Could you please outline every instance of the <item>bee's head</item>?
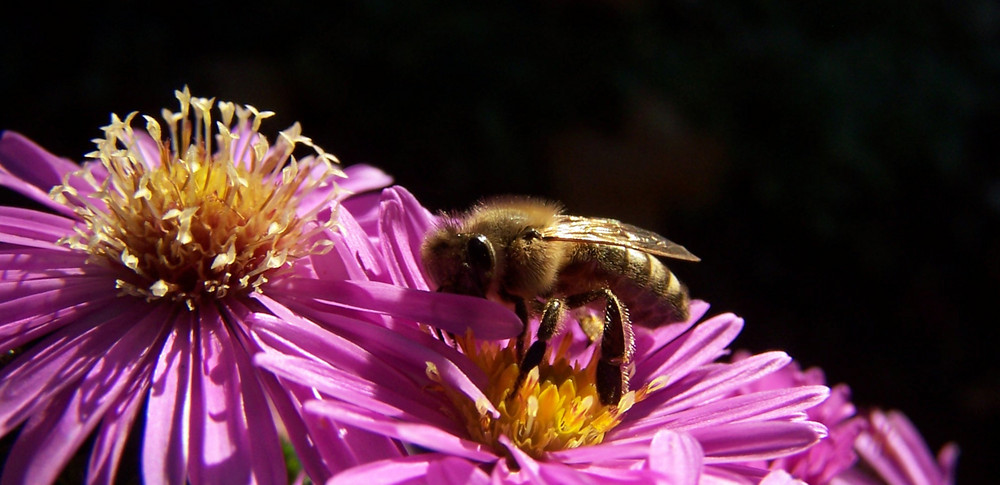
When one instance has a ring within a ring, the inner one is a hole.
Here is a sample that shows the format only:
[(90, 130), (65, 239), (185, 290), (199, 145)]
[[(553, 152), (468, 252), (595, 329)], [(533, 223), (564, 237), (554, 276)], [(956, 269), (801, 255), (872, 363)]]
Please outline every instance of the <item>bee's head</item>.
[(455, 227), (445, 226), (431, 232), (425, 240), (421, 251), (424, 267), (432, 283), (438, 285), (438, 291), (484, 297), (489, 291), (497, 269), (497, 256), (493, 244), (484, 234), (461, 232)]

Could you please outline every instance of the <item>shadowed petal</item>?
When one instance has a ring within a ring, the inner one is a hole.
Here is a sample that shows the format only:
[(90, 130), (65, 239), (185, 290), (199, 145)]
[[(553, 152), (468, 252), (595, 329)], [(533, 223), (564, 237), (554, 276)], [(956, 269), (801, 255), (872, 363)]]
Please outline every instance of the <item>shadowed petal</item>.
[(19, 247), (15, 249), (0, 250), (0, 273), (3, 277), (3, 281), (18, 280), (19, 276), (8, 277), (16, 273), (23, 273), (26, 278), (39, 278), (73, 276), (86, 273), (89, 268), (84, 268), (88, 255), (82, 252)]
[[(101, 291), (92, 284), (87, 284), (89, 279), (78, 279), (71, 285), (41, 294), (31, 296), (11, 302), (0, 303), (0, 342), (0, 351), (7, 351), (57, 331), (67, 325), (82, 321), (88, 321), (95, 325), (110, 317), (107, 313), (109, 306), (116, 298), (113, 294)], [(31, 314), (24, 310), (24, 305), (36, 306), (36, 312)], [(102, 294), (91, 299), (86, 296), (95, 293)], [(93, 316), (93, 312), (99, 312), (99, 316)]]
[(540, 474), (540, 464), (522, 450), (512, 443), (508, 437), (504, 435), (500, 435), (497, 440), (502, 445), (506, 448), (509, 454), (515, 461), (520, 469), (520, 473), (524, 475), (530, 483), (541, 485), (546, 483)]
[(182, 312), (176, 318), (163, 346), (151, 380), (142, 450), (142, 464), (143, 482), (148, 483), (183, 483), (186, 478), (189, 439), (187, 430), (189, 425), (190, 414), (193, 332), (193, 312)]
[(73, 454), (110, 409), (122, 392), (132, 387), (131, 383), (149, 369), (147, 358), (159, 349), (155, 343), (164, 325), (163, 314), (153, 313), (135, 322), (120, 336), (103, 332), (105, 349), (77, 386), (69, 386), (50, 404), (49, 411), (33, 415), (23, 430), (10, 453), (3, 478), (4, 483), (48, 483), (54, 480)]
[[(355, 426), (344, 424), (321, 414), (305, 413), (303, 417), (311, 436), (333, 474), (349, 468), (387, 458), (397, 458), (405, 456), (406, 452), (399, 443), (386, 437)], [(306, 401), (307, 393), (298, 393), (300, 400)]]
[(63, 389), (75, 384), (107, 350), (110, 344), (118, 340), (134, 322), (140, 319), (140, 311), (145, 309), (137, 304), (120, 309), (107, 308), (53, 334), (37, 344), (36, 349), (23, 354), (5, 366), (0, 374), (0, 434), (6, 434), (29, 416), (48, 404), (49, 400)]
[[(27, 239), (37, 239), (38, 241), (54, 243), (63, 237), (73, 234), (77, 222), (69, 218), (54, 214), (16, 207), (0, 206), (0, 233), (17, 236)], [(68, 247), (56, 245), (52, 248), (62, 251), (70, 251)]]
[[(143, 402), (150, 383), (148, 378), (132, 379), (129, 385), (117, 398), (102, 420), (101, 426), (97, 432), (97, 436), (87, 469), (87, 483), (92, 484), (110, 484), (114, 483), (118, 465), (125, 445), (133, 424)], [(152, 373), (154, 363), (151, 359), (143, 363), (147, 367), (137, 374), (144, 377)]]
[[(249, 362), (241, 360), (230, 334), (212, 306), (206, 306), (201, 310), (196, 335), (196, 368), (192, 375), (191, 420), (191, 449), (187, 472), (194, 482), (215, 483), (283, 483), (286, 479), (277, 434), (270, 412), (257, 383), (248, 372)], [(249, 429), (252, 420), (254, 437), (251, 441)]]

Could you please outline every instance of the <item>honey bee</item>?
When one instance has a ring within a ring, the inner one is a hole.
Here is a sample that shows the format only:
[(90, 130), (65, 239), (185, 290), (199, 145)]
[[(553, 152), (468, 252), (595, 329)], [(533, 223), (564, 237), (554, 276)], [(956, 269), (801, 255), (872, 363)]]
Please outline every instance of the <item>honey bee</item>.
[[(429, 278), (441, 291), (483, 297), (511, 306), (526, 327), (516, 342), (518, 357), (521, 361), (520, 373), (512, 390), (518, 389), (527, 373), (541, 362), (549, 340), (559, 332), (568, 312), (604, 299), (604, 322), (596, 327), (582, 326), (592, 342), (600, 338), (600, 354), (596, 371), (596, 385), (602, 404), (617, 404), (623, 393), (628, 391), (628, 380), (634, 349), (632, 323), (655, 326), (687, 319), (689, 302), (688, 290), (655, 255), (695, 262), (700, 260), (684, 248), (653, 232), (612, 219), (565, 215), (557, 203), (522, 197), (504, 197), (486, 200), (429, 232), (421, 248), (423, 263)], [(525, 353), (524, 342), (529, 317), (538, 315), (540, 320), (535, 340)]]

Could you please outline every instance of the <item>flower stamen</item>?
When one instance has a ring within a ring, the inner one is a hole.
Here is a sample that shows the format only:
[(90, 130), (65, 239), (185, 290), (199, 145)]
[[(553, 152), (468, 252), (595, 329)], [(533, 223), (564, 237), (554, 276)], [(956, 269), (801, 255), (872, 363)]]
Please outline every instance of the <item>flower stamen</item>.
[[(127, 270), (116, 283), (122, 294), (181, 302), (192, 309), (205, 298), (222, 298), (233, 292), (260, 291), (263, 284), (289, 268), (296, 259), (328, 249), (328, 242), (317, 236), (334, 225), (333, 201), (338, 191), (329, 181), (344, 174), (334, 165), (339, 162), (303, 136), (297, 123), (281, 133), (273, 147), (258, 131), (262, 121), (275, 113), (219, 101), (219, 121), (213, 121), (214, 98), (193, 98), (187, 88), (174, 92), (181, 106), (178, 114), (165, 109), (161, 115), (169, 130), (169, 140), (164, 140), (160, 123), (145, 115), (145, 133), (133, 131), (134, 112), (122, 119), (113, 114), (102, 139), (94, 140), (98, 149), (87, 155), (97, 162), (72, 175), (50, 193), (52, 198), (73, 208), (83, 221), (74, 234), (60, 242), (91, 254), (90, 261)], [(314, 154), (300, 160), (291, 155), (298, 144), (311, 148)], [(310, 209), (296, 212), (305, 197), (317, 194), (320, 201), (310, 201)]]

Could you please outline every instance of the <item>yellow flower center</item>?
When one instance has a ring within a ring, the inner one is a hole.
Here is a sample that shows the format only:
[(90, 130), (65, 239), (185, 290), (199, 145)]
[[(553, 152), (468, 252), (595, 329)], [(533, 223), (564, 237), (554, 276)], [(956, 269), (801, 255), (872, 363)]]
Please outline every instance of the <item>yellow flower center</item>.
[(548, 354), (537, 368), (530, 370), (519, 389), (512, 389), (520, 370), (513, 339), (505, 345), (491, 341), (477, 341), (471, 337), (457, 338), (458, 345), (470, 359), (487, 374), (489, 381), (484, 393), (499, 412), (497, 419), (482, 405), (471, 402), (466, 395), (444, 386), (444, 391), (456, 408), (472, 440), (491, 446), (500, 456), (507, 453), (497, 439), (503, 435), (519, 448), (534, 458), (541, 458), (545, 452), (564, 450), (601, 443), (607, 433), (620, 423), (623, 416), (635, 403), (643, 400), (655, 387), (650, 385), (625, 393), (617, 405), (604, 405), (600, 401), (596, 386), (595, 373), (598, 355), (594, 354), (585, 365), (574, 364), (568, 354), (572, 341), (572, 336), (568, 331), (556, 345), (550, 345)]
[[(146, 133), (134, 132), (130, 125), (137, 113), (131, 113), (123, 120), (113, 114), (111, 124), (103, 128), (106, 137), (96, 140), (97, 150), (87, 156), (97, 160), (106, 173), (94, 167), (85, 168), (51, 191), (52, 198), (73, 208), (86, 224), (62, 242), (71, 247), (90, 252), (92, 261), (127, 268), (126, 275), (115, 283), (123, 294), (182, 302), (191, 310), (205, 298), (222, 298), (235, 291), (256, 291), (277, 272), (289, 268), (294, 259), (325, 249), (326, 241), (313, 237), (335, 224), (331, 202), (335, 195), (332, 178), (344, 175), (333, 165), (338, 161), (301, 135), (298, 123), (281, 133), (273, 148), (258, 130), (262, 120), (274, 114), (221, 101), (217, 106), (221, 121), (212, 122), (214, 99), (192, 98), (187, 88), (175, 93), (180, 103), (180, 113), (163, 110), (163, 119), (169, 125), (170, 137), (163, 141), (159, 122), (145, 115)], [(305, 195), (322, 188), (328, 188), (310, 211), (296, 211)], [(292, 153), (298, 143), (313, 148), (315, 155), (296, 160)]]

